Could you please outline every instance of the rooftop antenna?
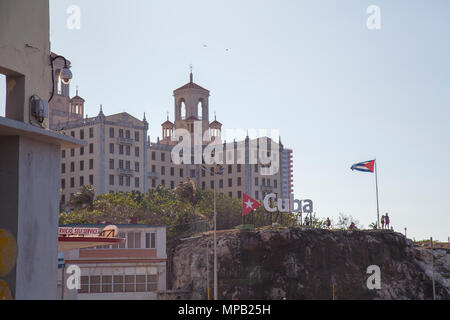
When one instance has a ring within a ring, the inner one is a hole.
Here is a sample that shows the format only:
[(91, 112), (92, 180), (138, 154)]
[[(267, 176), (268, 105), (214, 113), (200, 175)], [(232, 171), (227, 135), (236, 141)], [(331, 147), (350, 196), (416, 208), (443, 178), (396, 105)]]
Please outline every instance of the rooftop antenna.
[(194, 65), (190, 64), (190, 82), (193, 83), (193, 66)]

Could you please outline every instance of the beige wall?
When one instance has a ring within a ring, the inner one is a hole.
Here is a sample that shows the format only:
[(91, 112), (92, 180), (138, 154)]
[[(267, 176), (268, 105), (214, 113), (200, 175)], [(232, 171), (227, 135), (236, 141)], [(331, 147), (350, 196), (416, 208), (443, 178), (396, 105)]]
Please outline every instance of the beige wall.
[(48, 0), (0, 0), (0, 73), (7, 75), (8, 100), (6, 104), (6, 117), (25, 122), (29, 122), (29, 100), (34, 93), (44, 100), (48, 100), (49, 96), (50, 72), (49, 9)]

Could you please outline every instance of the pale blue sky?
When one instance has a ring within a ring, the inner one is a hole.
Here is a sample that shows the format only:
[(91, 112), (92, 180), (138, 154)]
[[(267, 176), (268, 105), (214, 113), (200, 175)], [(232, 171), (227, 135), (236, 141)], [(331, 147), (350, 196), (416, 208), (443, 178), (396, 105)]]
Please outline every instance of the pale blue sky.
[[(294, 150), (295, 194), (298, 199), (314, 199), (317, 215), (337, 219), (339, 211), (353, 215), (366, 226), (376, 219), (375, 183), (373, 174), (352, 172), (349, 167), (356, 162), (378, 158), (381, 212), (390, 212), (392, 224), (397, 231), (404, 232), (404, 227), (408, 227), (408, 237), (419, 239), (433, 237), (445, 241), (450, 234), (450, 204), (447, 198), (450, 194), (450, 125), (450, 2), (445, 0), (421, 1), (403, 1), (357, 0), (351, 1), (285, 0), (261, 1), (173, 0), (155, 1), (139, 0), (123, 1), (51, 0), (51, 32), (52, 50), (72, 60), (74, 76), (72, 94), (77, 83), (86, 102), (88, 116), (97, 115), (100, 103), (107, 114), (126, 111), (140, 118), (146, 112), (152, 140), (156, 140), (168, 110), (173, 115), (172, 90), (188, 82), (189, 64), (194, 64), (194, 81), (211, 91), (210, 109), (227, 128), (279, 128), (283, 143)], [(381, 9), (381, 30), (371, 32), (366, 26), (368, 5), (378, 5)], [(81, 8), (81, 30), (66, 29), (67, 7), (73, 3)]]

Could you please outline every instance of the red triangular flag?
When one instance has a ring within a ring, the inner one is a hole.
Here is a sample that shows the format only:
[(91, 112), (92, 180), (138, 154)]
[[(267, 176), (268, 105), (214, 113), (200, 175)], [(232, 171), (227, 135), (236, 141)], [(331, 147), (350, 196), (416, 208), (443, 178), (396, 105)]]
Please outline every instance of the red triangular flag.
[(243, 193), (242, 202), (242, 216), (246, 216), (247, 214), (261, 206), (261, 203), (249, 196), (245, 193)]

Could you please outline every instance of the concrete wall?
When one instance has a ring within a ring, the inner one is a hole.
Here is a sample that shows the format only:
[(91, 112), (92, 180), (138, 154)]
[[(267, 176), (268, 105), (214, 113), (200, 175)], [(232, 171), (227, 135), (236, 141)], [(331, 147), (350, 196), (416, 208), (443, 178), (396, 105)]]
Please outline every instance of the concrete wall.
[(16, 267), (5, 279), (13, 292), (14, 299), (56, 299), (57, 245), (57, 215), (59, 203), (59, 196), (56, 192), (59, 188), (59, 146), (40, 142), (23, 137), (14, 136), (12, 137), (0, 137), (0, 154), (8, 154), (8, 157), (0, 157), (0, 200), (1, 206), (0, 227), (8, 230), (17, 238), (18, 254)]
[(49, 14), (49, 7), (48, 0), (0, 0), (0, 73), (6, 74), (8, 91), (6, 106), (6, 117), (20, 121), (29, 122), (29, 100), (32, 95), (36, 94), (46, 101), (49, 97), (49, 87), (51, 74), (50, 67)]

